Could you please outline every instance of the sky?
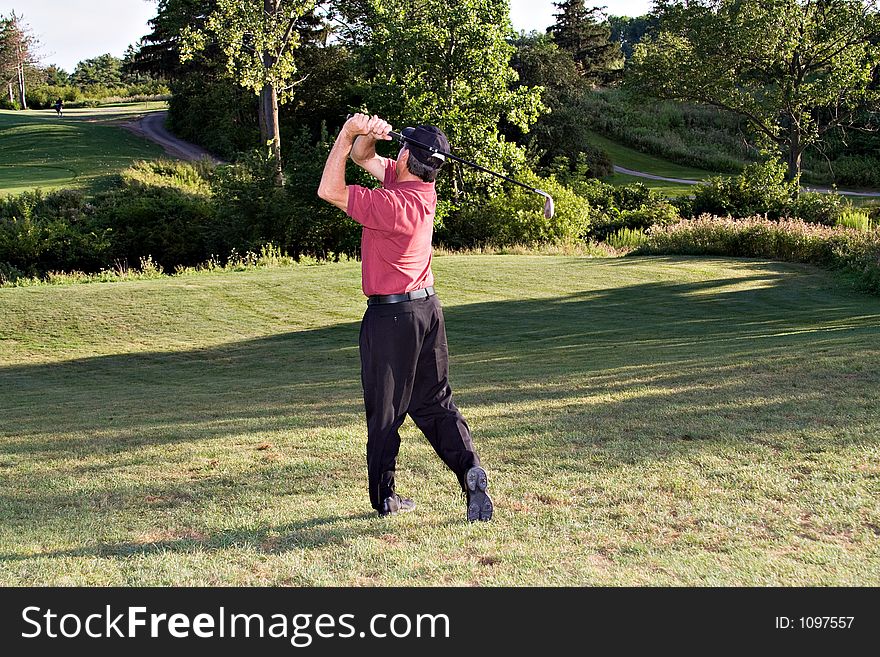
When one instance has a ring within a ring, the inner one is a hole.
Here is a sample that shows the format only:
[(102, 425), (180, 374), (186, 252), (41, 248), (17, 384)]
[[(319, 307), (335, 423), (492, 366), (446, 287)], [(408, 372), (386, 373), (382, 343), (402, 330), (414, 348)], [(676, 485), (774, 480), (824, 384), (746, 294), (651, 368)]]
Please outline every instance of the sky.
[[(79, 61), (107, 53), (121, 58), (127, 47), (149, 32), (147, 21), (155, 15), (156, 4), (155, 0), (0, 0), (0, 15), (7, 15), (13, 10), (22, 17), (42, 43), (36, 54), (44, 65), (55, 64), (72, 73)], [(511, 0), (511, 18), (515, 30), (543, 30), (553, 22), (554, 9), (552, 0)], [(594, 3), (587, 0), (587, 6), (604, 6), (609, 14), (634, 16), (646, 13), (650, 8), (652, 0), (598, 0)]]

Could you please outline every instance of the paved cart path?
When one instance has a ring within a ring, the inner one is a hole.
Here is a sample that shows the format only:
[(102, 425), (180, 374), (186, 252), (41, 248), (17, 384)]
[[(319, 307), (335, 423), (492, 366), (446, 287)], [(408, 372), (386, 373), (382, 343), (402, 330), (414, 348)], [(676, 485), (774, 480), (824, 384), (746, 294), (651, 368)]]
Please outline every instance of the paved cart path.
[[(700, 180), (666, 177), (638, 171), (622, 167), (615, 165), (613, 168), (615, 173), (619, 173), (653, 180), (671, 182), (689, 185), (695, 185), (701, 182)], [(880, 192), (872, 191), (830, 190), (832, 189), (824, 187), (804, 186), (803, 190), (827, 193), (834, 191), (839, 194), (847, 196), (864, 197), (880, 197)]]

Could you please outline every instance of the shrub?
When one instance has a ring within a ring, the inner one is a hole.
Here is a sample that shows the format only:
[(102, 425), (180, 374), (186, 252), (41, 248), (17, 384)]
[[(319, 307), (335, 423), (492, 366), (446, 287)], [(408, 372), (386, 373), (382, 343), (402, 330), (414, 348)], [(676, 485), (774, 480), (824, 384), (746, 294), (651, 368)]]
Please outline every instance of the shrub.
[(605, 177), (613, 174), (613, 164), (609, 156), (605, 151), (588, 144), (583, 144), (579, 153), (573, 157), (562, 155), (556, 156), (552, 161), (551, 165), (541, 170), (541, 173), (554, 176), (562, 183), (568, 185), (580, 180)]
[(230, 160), (240, 153), (247, 152), (256, 144), (260, 143), (259, 128), (256, 120), (258, 99), (231, 80), (207, 80), (197, 75), (183, 77), (171, 83), (173, 94), (169, 103), (168, 126), (177, 136), (205, 147), (209, 151)]
[(71, 105), (83, 101), (83, 96), (79, 89), (75, 87), (67, 85), (62, 86), (46, 85), (40, 86), (30, 87), (27, 92), (27, 99), (29, 107), (33, 109), (46, 109), (50, 108), (54, 105), (58, 98), (62, 99), (66, 105)]
[[(332, 141), (323, 126), (321, 136), (316, 142), (304, 128), (289, 140), (287, 148), (288, 158), (284, 172), (286, 184), (283, 188), (275, 188), (273, 163), (266, 150), (253, 151), (240, 159), (236, 164), (219, 170), (213, 185), (218, 211), (218, 231), (225, 238), (223, 254), (233, 248), (242, 251), (259, 249), (262, 244), (271, 243), (295, 257), (308, 256), (338, 259), (341, 255), (352, 256), (357, 254), (360, 246), (361, 228), (343, 212), (319, 198), (316, 193)], [(350, 165), (347, 179), (350, 183), (375, 186), (376, 181), (360, 168)]]
[(852, 276), (861, 288), (874, 293), (880, 293), (880, 230), (860, 231), (847, 228), (821, 226), (797, 220), (772, 221), (759, 217), (737, 220), (704, 215), (695, 220), (684, 221), (672, 226), (652, 228), (648, 233), (648, 240), (632, 253), (640, 255), (671, 254), (765, 258), (804, 263), (838, 269)]
[(105, 258), (110, 245), (107, 233), (94, 224), (92, 207), (78, 191), (64, 190), (45, 195), (38, 190), (0, 199), (0, 262), (6, 263), (7, 273), (16, 271), (29, 275), (68, 268), (79, 268), (88, 270), (97, 267)]
[(178, 160), (163, 159), (136, 162), (121, 174), (122, 179), (127, 185), (138, 186), (172, 187), (184, 191), (204, 195), (212, 195), (212, 184), (216, 168), (210, 161), (206, 160), (191, 163)]
[(833, 169), (836, 183), (841, 186), (872, 188), (880, 188), (880, 158), (867, 155), (845, 154), (833, 161)]
[(841, 215), (837, 219), (836, 225), (855, 230), (864, 231), (871, 230), (873, 226), (872, 219), (869, 213), (859, 210), (849, 208), (842, 211)]
[(777, 160), (771, 160), (746, 166), (741, 175), (731, 178), (713, 177), (695, 187), (692, 208), (693, 215), (710, 214), (741, 218), (760, 214), (776, 219), (785, 215), (793, 200), (797, 195), (797, 183), (785, 180), (786, 166)]
[(837, 224), (847, 206), (843, 197), (834, 193), (803, 192), (793, 201), (787, 214), (801, 219), (807, 222), (833, 226)]
[(637, 248), (639, 246), (647, 242), (649, 238), (643, 230), (627, 228), (622, 228), (607, 237), (606, 242), (609, 246), (620, 250)]
[(553, 178), (542, 179), (530, 173), (520, 177), (521, 181), (547, 191), (555, 200), (555, 216), (550, 219), (544, 218), (542, 197), (519, 187), (511, 186), (483, 201), (475, 200), (468, 201), (448, 216), (438, 231), (438, 241), (447, 248), (471, 248), (487, 246), (502, 247), (516, 245), (534, 245), (585, 239), (589, 232), (590, 220), (590, 207), (587, 201)]
[(136, 179), (124, 178), (120, 187), (99, 196), (96, 200), (95, 223), (106, 232), (111, 244), (108, 250), (110, 261), (137, 262), (143, 257), (150, 256), (161, 266), (170, 269), (179, 265), (193, 265), (208, 259), (216, 247), (216, 211), (210, 196), (171, 185), (163, 186), (144, 184)]
[(757, 155), (755, 149), (744, 143), (742, 136), (745, 127), (744, 120), (734, 114), (702, 105), (694, 105), (673, 101), (648, 102), (641, 96), (630, 94), (624, 89), (602, 89), (582, 94), (573, 109), (583, 127), (643, 152), (652, 154), (677, 163), (713, 171), (738, 172)]
[(604, 240), (610, 235), (623, 229), (642, 230), (655, 225), (667, 225), (679, 221), (681, 217), (678, 209), (658, 193), (641, 183), (636, 183), (623, 186), (614, 186), (594, 179), (573, 184), (574, 190), (588, 201), (593, 212), (589, 237), (596, 240)]
[[(326, 160), (333, 143), (325, 124), (321, 124), (319, 138), (314, 140), (305, 126), (289, 142), (288, 151), (290, 155), (285, 170), (287, 181), (284, 192), (283, 223), (284, 230), (274, 241), (290, 253), (298, 257), (302, 255), (337, 259), (340, 255), (353, 256), (359, 253), (361, 237), (361, 227), (344, 213), (319, 198), (317, 192)], [(374, 188), (378, 182), (362, 169), (349, 162), (346, 179), (349, 183)], [(443, 215), (443, 204), (438, 207), (438, 215)]]
[(14, 284), (18, 281), (27, 278), (27, 275), (21, 270), (7, 263), (0, 261), (0, 286), (8, 286)]

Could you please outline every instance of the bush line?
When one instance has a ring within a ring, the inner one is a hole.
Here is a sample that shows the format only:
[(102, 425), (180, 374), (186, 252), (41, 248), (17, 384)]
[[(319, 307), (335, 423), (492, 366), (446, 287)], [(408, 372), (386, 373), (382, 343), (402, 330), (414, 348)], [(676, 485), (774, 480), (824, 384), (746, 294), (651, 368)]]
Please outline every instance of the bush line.
[(775, 221), (762, 217), (735, 219), (704, 215), (695, 219), (683, 221), (673, 225), (653, 227), (647, 231), (645, 240), (631, 251), (630, 255), (705, 255), (768, 259), (809, 264), (840, 271), (852, 278), (857, 287), (874, 294), (880, 294), (880, 229), (865, 231), (840, 226), (832, 227), (810, 224), (798, 219), (786, 219)]

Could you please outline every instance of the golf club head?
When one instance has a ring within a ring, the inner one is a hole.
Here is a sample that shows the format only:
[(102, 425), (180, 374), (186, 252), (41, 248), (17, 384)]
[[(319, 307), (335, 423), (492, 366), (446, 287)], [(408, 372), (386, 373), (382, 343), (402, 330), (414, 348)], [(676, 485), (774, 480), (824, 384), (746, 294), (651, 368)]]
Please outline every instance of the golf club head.
[(540, 190), (534, 190), (539, 194), (545, 197), (544, 212), (544, 218), (549, 219), (553, 217), (555, 213), (555, 205), (552, 197), (547, 193)]

